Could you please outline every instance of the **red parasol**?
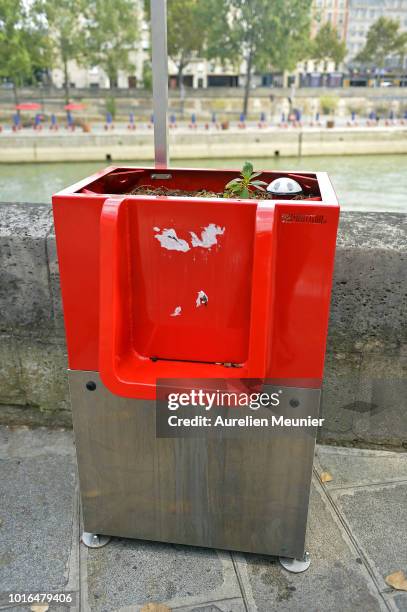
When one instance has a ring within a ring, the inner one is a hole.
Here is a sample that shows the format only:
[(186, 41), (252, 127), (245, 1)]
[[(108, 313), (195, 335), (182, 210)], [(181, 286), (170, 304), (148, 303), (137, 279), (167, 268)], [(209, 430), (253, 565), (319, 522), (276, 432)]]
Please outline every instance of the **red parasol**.
[(85, 105), (80, 103), (69, 103), (64, 106), (64, 109), (67, 110), (71, 111), (72, 110), (83, 110), (85, 107)]
[(16, 110), (37, 110), (41, 108), (41, 105), (37, 103), (21, 103), (15, 106)]

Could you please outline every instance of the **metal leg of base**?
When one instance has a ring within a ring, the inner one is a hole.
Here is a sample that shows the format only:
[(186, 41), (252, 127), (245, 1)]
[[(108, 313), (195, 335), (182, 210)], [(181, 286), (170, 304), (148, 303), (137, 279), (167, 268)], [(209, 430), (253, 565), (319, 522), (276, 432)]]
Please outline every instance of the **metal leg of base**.
[(104, 546), (111, 540), (110, 536), (106, 536), (83, 531), (82, 535), (81, 540), (84, 545), (90, 548), (99, 548)]
[(292, 573), (300, 573), (305, 571), (309, 568), (310, 564), (310, 556), (309, 552), (305, 552), (303, 558), (299, 559), (283, 557), (279, 557), (279, 561), (283, 568)]

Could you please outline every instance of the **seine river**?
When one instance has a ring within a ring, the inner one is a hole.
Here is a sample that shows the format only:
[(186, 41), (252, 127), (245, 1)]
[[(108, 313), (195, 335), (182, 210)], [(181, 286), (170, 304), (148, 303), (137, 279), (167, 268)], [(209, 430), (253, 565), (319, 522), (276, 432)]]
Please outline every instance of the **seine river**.
[[(346, 210), (407, 212), (407, 155), (374, 155), (370, 156), (316, 157), (269, 159), (254, 159), (255, 170), (263, 169), (323, 171), (328, 172), (338, 196), (341, 207)], [(8, 164), (0, 164), (0, 201), (7, 202), (17, 201), (24, 202), (49, 202), (53, 193), (93, 173), (104, 166), (103, 162), (82, 162), (78, 163)], [(178, 160), (172, 165), (179, 167), (195, 167), (242, 168), (242, 159)], [(151, 162), (133, 164), (127, 161), (122, 165), (151, 166)], [(122, 164), (115, 161), (114, 165)]]

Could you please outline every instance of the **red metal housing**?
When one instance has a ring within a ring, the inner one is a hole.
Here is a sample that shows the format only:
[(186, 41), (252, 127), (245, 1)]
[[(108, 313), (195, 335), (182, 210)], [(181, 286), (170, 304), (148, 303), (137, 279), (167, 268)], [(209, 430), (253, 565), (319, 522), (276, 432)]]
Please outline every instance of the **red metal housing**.
[[(245, 200), (128, 195), (137, 185), (165, 186), (174, 189), (223, 191), (224, 185), (239, 174), (235, 171), (183, 169), (160, 170), (111, 167), (53, 196), (53, 204), (70, 369), (99, 371), (105, 386), (119, 396), (153, 399), (156, 378), (245, 378), (307, 380), (303, 386), (320, 386), (322, 379), (339, 208), (335, 194), (326, 173), (306, 173), (264, 172), (260, 178), (268, 182), (287, 173), (301, 183), (308, 199)], [(240, 366), (226, 369), (225, 363)]]

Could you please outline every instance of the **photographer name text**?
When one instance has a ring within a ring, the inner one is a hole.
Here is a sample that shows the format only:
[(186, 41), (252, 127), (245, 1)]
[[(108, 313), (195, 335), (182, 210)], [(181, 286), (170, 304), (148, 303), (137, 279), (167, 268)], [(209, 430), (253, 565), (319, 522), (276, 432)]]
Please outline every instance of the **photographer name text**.
[(174, 415), (168, 416), (168, 423), (170, 427), (186, 427), (190, 428), (213, 427), (262, 427), (266, 428), (271, 427), (321, 427), (325, 418), (306, 417), (300, 418), (289, 418), (282, 416), (275, 416), (260, 418), (255, 417), (251, 415), (247, 415), (243, 417), (238, 417), (228, 418), (220, 416), (214, 417), (198, 415), (190, 418), (180, 417)]

